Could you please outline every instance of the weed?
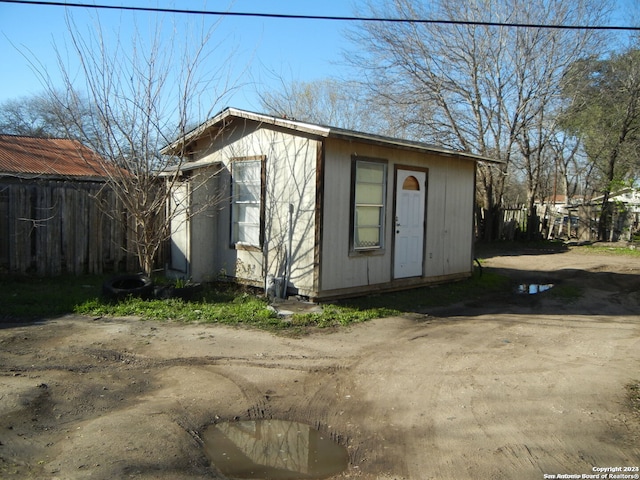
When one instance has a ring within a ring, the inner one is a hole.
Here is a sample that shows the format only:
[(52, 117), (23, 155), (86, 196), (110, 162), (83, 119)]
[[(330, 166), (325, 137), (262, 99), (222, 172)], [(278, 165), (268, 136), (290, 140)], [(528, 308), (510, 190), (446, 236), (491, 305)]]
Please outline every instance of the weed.
[(175, 287), (178, 288), (184, 288), (192, 284), (189, 279), (179, 278), (178, 278), (176, 279), (175, 280)]

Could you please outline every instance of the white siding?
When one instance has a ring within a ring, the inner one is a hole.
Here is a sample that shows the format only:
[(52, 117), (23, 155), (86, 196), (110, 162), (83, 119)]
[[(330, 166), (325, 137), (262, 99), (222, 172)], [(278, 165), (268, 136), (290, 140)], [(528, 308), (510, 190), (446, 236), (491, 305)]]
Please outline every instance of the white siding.
[(365, 253), (350, 253), (349, 237), (350, 233), (351, 171), (352, 155), (356, 154), (361, 157), (390, 160), (393, 150), (336, 140), (326, 140), (324, 202), (321, 248), (321, 290), (344, 289), (391, 282), (391, 255), (392, 249), (391, 236), (393, 193), (393, 163), (389, 161), (387, 173), (387, 186), (384, 246), (382, 250)]
[(214, 280), (217, 273), (215, 266), (215, 253), (208, 243), (215, 230), (215, 212), (217, 208), (218, 194), (216, 187), (218, 182), (217, 169), (213, 167), (209, 167), (196, 172), (192, 178), (190, 214), (192, 217), (190, 221), (190, 239), (191, 243), (189, 251), (190, 278), (196, 281), (207, 281)]
[[(470, 273), (472, 265), (474, 172), (476, 164), (471, 160), (464, 160), (454, 157), (430, 155), (421, 153), (336, 140), (328, 140), (325, 161), (325, 183), (321, 259), (321, 290), (327, 291), (388, 284), (393, 281), (392, 262), (393, 257), (394, 171), (396, 165), (405, 167), (428, 168), (428, 180), (425, 249), (424, 255), (425, 267), (424, 277), (438, 278)], [(388, 160), (386, 223), (384, 249), (366, 254), (350, 253), (349, 242), (350, 214), (351, 164), (353, 156)]]
[[(230, 276), (262, 286), (268, 273), (280, 278), (285, 275), (289, 236), (289, 204), (293, 205), (292, 223), (293, 227), (291, 285), (306, 294), (310, 294), (314, 284), (314, 270), (316, 179), (316, 165), (319, 141), (268, 128), (256, 129), (254, 125), (248, 124), (234, 129), (231, 135), (206, 144), (202, 140), (198, 146), (201, 153), (195, 160), (200, 163), (220, 162), (225, 166), (216, 180), (216, 188), (224, 197), (216, 209), (208, 213), (209, 220), (203, 220), (199, 225), (193, 224), (194, 237), (193, 259), (198, 263), (203, 259), (212, 258), (212, 265), (206, 260), (202, 266), (193, 265), (194, 277), (202, 279), (220, 274)], [(231, 245), (230, 226), (230, 185), (229, 178), (232, 158), (264, 157), (266, 195), (263, 200), (264, 206), (264, 246), (263, 251), (249, 248), (236, 248)]]
[[(195, 164), (209, 165), (217, 163), (223, 167), (214, 177), (208, 176), (205, 185), (193, 190), (193, 207), (206, 204), (213, 192), (219, 196), (217, 205), (206, 209), (191, 221), (189, 260), (193, 281), (212, 280), (221, 274), (262, 286), (268, 274), (278, 277), (285, 277), (290, 225), (289, 205), (293, 206), (292, 225), (292, 263), (290, 285), (302, 294), (318, 297), (346, 294), (378, 287), (384, 288), (439, 281), (471, 274), (472, 263), (474, 183), (475, 164), (472, 159), (426, 153), (333, 138), (317, 139), (301, 132), (235, 119), (229, 132), (211, 141), (202, 136), (196, 145)], [(393, 280), (395, 171), (397, 167), (407, 169), (428, 170), (423, 277)], [(355, 253), (350, 246), (351, 174), (353, 156), (387, 161), (387, 183), (383, 249)], [(264, 159), (264, 244), (262, 248), (235, 247), (231, 244), (230, 179), (233, 158)], [(322, 189), (322, 211), (318, 213), (316, 194), (320, 185)], [(323, 179), (317, 178), (317, 162), (322, 162)], [(316, 218), (320, 218), (322, 223), (317, 229)]]
[(185, 182), (183, 183), (176, 183), (169, 200), (171, 237), (170, 246), (170, 254), (171, 256), (169, 268), (174, 271), (176, 275), (185, 275), (189, 274), (188, 264), (190, 237), (189, 233), (190, 229), (190, 223), (188, 218), (189, 192), (189, 184)]
[(430, 163), (434, 166), (429, 169), (429, 188), (427, 204), (427, 226), (426, 265), (425, 276), (442, 276), (470, 272), (472, 265), (474, 184), (474, 163), (460, 159), (443, 157), (443, 159)]

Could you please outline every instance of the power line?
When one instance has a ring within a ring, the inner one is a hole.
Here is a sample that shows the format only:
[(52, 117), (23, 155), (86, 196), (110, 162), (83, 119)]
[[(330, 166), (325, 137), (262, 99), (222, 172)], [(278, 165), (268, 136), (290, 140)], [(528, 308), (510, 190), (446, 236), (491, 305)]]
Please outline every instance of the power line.
[(304, 20), (341, 21), (395, 23), (407, 23), (453, 25), (502, 27), (525, 28), (554, 29), (581, 30), (606, 30), (629, 31), (640, 31), (640, 27), (621, 26), (569, 25), (491, 22), (458, 20), (418, 19), (367, 17), (339, 16), (306, 15), (246, 12), (196, 10), (131, 6), (121, 6), (78, 3), (58, 1), (46, 1), (38, 0), (34, 1), (22, 0), (0, 0), (0, 3), (7, 3), (27, 5), (50, 6), (112, 10), (164, 13), (200, 15), (247, 17), (283, 19)]

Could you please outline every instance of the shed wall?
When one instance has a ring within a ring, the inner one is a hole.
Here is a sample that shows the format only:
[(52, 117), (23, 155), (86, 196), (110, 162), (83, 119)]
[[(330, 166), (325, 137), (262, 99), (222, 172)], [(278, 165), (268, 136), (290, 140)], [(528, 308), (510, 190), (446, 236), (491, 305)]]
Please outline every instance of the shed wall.
[[(212, 276), (222, 275), (262, 286), (268, 274), (278, 277), (284, 277), (289, 253), (289, 231), (292, 226), (291, 271), (290, 285), (304, 294), (309, 294), (314, 285), (316, 182), (316, 165), (321, 143), (317, 140), (304, 136), (293, 135), (285, 131), (266, 127), (260, 128), (252, 122), (237, 122), (236, 128), (230, 129), (230, 133), (212, 140), (199, 140), (195, 162), (204, 164), (218, 162), (223, 166), (220, 172), (209, 180), (211, 187), (221, 198), (216, 207), (194, 219), (191, 226), (192, 238), (192, 278), (197, 281), (210, 280)], [(264, 242), (260, 248), (231, 245), (231, 181), (232, 161), (239, 158), (264, 158), (264, 170), (265, 194), (263, 200), (264, 216)]]
[[(397, 164), (406, 168), (428, 169), (428, 181), (425, 247), (424, 256), (424, 280), (463, 276), (470, 273), (472, 268), (473, 218), (473, 206), (475, 163), (471, 160), (464, 160), (456, 157), (442, 156), (333, 139), (328, 139), (326, 145), (324, 182), (325, 186), (321, 249), (321, 271), (320, 293), (362, 287), (391, 284), (393, 277), (394, 169)], [(351, 164), (352, 156), (388, 160), (387, 190), (384, 244), (382, 250), (363, 253), (350, 252), (349, 238), (350, 220)]]
[[(220, 171), (204, 180), (192, 179), (193, 185), (203, 182), (200, 188), (193, 189), (192, 207), (196, 209), (214, 192), (219, 198), (214, 207), (205, 209), (191, 220), (189, 258), (191, 278), (196, 281), (213, 280), (221, 275), (263, 287), (267, 275), (286, 277), (289, 254), (292, 260), (289, 287), (317, 299), (381, 289), (395, 288), (463, 278), (472, 272), (473, 218), (475, 161), (452, 155), (429, 153), (334, 138), (318, 138), (300, 131), (294, 131), (246, 120), (234, 119), (224, 134), (213, 138), (200, 137), (194, 149), (194, 161), (188, 167), (203, 166), (192, 171), (201, 173), (214, 163)], [(427, 172), (425, 235), (423, 254), (423, 276), (394, 280), (395, 168), (412, 169)], [(386, 200), (382, 249), (358, 252), (350, 246), (352, 173), (352, 161), (354, 157), (386, 161), (387, 167)], [(263, 244), (258, 247), (233, 245), (231, 238), (231, 191), (233, 162), (240, 159), (263, 160)]]
[(191, 278), (198, 281), (212, 281), (219, 273), (215, 263), (215, 246), (210, 242), (216, 231), (216, 211), (225, 205), (228, 200), (225, 196), (218, 193), (218, 185), (221, 181), (218, 177), (219, 172), (215, 165), (195, 172), (191, 179), (191, 195), (189, 227), (190, 247), (187, 256)]
[(472, 271), (473, 253), (473, 213), (475, 178), (474, 173), (475, 165), (471, 162), (455, 158), (445, 158), (434, 163), (430, 170), (429, 188), (427, 204), (427, 235), (425, 277), (436, 277), (468, 272)]

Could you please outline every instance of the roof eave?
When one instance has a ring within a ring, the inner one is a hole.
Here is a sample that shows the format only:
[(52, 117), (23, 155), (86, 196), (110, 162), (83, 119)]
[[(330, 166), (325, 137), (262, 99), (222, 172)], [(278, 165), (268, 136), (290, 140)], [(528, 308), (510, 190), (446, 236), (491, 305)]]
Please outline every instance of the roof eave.
[(359, 140), (364, 142), (381, 146), (392, 147), (413, 151), (464, 158), (478, 162), (505, 163), (504, 161), (493, 159), (470, 153), (448, 149), (413, 141), (398, 139), (359, 132), (339, 129), (331, 129), (328, 137), (341, 139), (349, 141), (354, 140)]
[(182, 149), (199, 137), (207, 131), (231, 117), (254, 121), (261, 124), (266, 124), (313, 135), (325, 137), (329, 135), (330, 130), (329, 128), (307, 123), (247, 111), (229, 107), (184, 135), (185, 136), (164, 147), (159, 152), (164, 155), (176, 155)]
[(175, 175), (179, 175), (183, 173), (203, 168), (215, 166), (220, 167), (224, 164), (218, 160), (212, 161), (186, 162), (182, 162), (176, 165), (166, 167), (163, 171), (159, 173), (159, 177), (172, 177)]
[(182, 138), (163, 148), (160, 152), (164, 155), (172, 154), (176, 155), (189, 144), (211, 128), (230, 117), (254, 121), (258, 123), (270, 125), (323, 138), (336, 138), (351, 141), (356, 140), (376, 145), (399, 148), (426, 153), (431, 153), (472, 160), (481, 163), (490, 163), (505, 164), (503, 161), (465, 152), (446, 149), (422, 143), (343, 129), (312, 124), (295, 120), (256, 113), (229, 107), (188, 133)]
[(107, 181), (107, 178), (103, 176), (81, 175), (62, 174), (54, 173), (42, 173), (20, 172), (16, 172), (0, 171), (0, 178), (13, 178), (23, 180), (59, 180), (82, 181), (90, 181), (103, 183)]

